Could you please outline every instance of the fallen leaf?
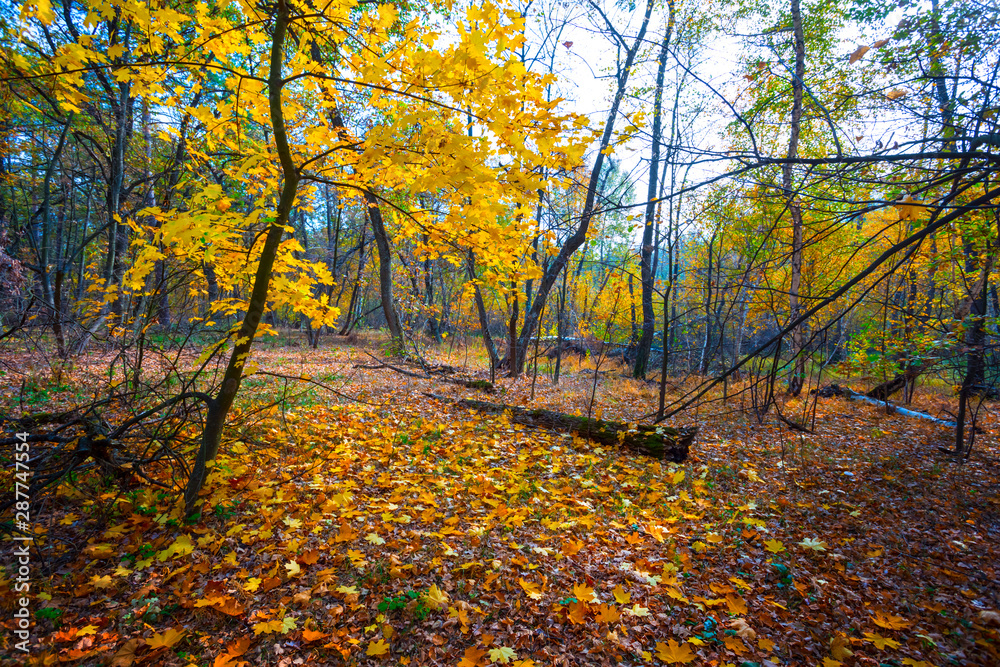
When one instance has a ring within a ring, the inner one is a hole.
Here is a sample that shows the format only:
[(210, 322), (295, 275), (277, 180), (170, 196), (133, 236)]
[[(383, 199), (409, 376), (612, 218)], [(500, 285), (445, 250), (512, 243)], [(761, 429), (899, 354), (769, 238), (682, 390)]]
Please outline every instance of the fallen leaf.
[(827, 551), (827, 547), (826, 543), (815, 538), (806, 538), (797, 544), (800, 546), (817, 552)]
[(187, 633), (184, 631), (172, 627), (163, 633), (154, 634), (147, 642), (151, 649), (155, 649), (163, 647), (170, 648), (174, 646), (182, 640)]
[(511, 660), (516, 658), (517, 656), (516, 652), (511, 648), (507, 647), (500, 647), (496, 648), (490, 649), (489, 653), (490, 661), (493, 663), (508, 664)]
[(786, 549), (782, 542), (774, 539), (764, 540), (765, 549), (770, 552), (776, 554), (784, 552)]
[(900, 643), (890, 638), (884, 637), (876, 633), (865, 632), (864, 635), (865, 640), (873, 644), (878, 649), (883, 650), (887, 647), (891, 649), (896, 649), (900, 647)]
[(689, 644), (686, 642), (678, 644), (679, 643), (672, 639), (666, 644), (659, 642), (656, 645), (656, 657), (670, 664), (686, 664), (692, 662), (696, 656), (691, 650)]
[(880, 612), (876, 612), (873, 617), (873, 622), (880, 627), (893, 630), (900, 630), (908, 628), (912, 623), (899, 616), (889, 614), (887, 615)]
[(375, 640), (377, 641), (370, 642), (366, 652), (366, 656), (381, 656), (389, 652), (390, 646), (388, 643), (382, 640)]
[(457, 667), (481, 667), (484, 663), (483, 658), (487, 655), (488, 651), (484, 649), (480, 649), (475, 647), (465, 649), (464, 656), (459, 662)]
[(108, 667), (130, 667), (136, 661), (138, 650), (146, 644), (142, 639), (134, 638), (125, 642), (116, 652), (112, 657)]

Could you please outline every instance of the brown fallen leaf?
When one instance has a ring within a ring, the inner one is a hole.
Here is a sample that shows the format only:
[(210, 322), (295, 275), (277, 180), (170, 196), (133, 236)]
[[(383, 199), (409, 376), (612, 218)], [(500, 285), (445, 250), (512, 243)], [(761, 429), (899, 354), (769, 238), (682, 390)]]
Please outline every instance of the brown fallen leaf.
[(109, 667), (130, 667), (136, 660), (140, 651), (145, 645), (145, 641), (138, 638), (134, 638), (125, 642), (118, 650), (110, 660)]

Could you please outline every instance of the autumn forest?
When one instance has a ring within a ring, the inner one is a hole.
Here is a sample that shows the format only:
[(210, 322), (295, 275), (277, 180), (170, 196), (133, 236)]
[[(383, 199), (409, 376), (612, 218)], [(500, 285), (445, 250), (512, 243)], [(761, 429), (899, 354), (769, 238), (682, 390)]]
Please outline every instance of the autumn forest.
[(0, 10), (0, 664), (219, 667), (322, 665), (548, 666), (631, 665), (947, 667), (1000, 665), (1000, 6), (983, 0), (331, 0), (25, 0)]

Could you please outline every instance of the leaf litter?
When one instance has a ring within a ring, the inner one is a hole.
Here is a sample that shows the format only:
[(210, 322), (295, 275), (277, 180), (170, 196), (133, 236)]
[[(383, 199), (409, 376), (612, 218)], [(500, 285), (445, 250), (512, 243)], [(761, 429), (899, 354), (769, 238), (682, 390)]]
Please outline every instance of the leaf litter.
[[(49, 561), (61, 564), (33, 589), (33, 664), (190, 665), (301, 665), (354, 664), (482, 666), (692, 664), (731, 665), (983, 665), (1000, 663), (997, 573), (1000, 512), (991, 414), (972, 460), (959, 466), (938, 451), (940, 430), (866, 406), (820, 398), (815, 434), (801, 434), (736, 411), (698, 414), (701, 431), (689, 461), (679, 466), (595, 446), (587, 440), (466, 412), (423, 394), (441, 387), (381, 370), (352, 368), (360, 357), (344, 350), (295, 355), (280, 348), (259, 353), (269, 366), (300, 376), (340, 370), (342, 390), (370, 404), (336, 404), (328, 396), (274, 411), (225, 447), (204, 490), (204, 513), (196, 523), (185, 523), (175, 493), (148, 484), (123, 493), (84, 482), (62, 486), (38, 537)], [(655, 405), (656, 387), (578, 367), (556, 387), (539, 377), (533, 404), (574, 413), (634, 420)], [(531, 377), (502, 381), (504, 401), (530, 403)], [(6, 575), (0, 588), (10, 600), (14, 582)], [(449, 386), (446, 395), (469, 395)]]

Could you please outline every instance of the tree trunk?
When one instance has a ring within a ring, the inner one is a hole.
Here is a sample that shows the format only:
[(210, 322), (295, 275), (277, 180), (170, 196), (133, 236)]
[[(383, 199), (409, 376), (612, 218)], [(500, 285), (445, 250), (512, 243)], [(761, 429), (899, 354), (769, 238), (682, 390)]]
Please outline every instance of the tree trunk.
[(121, 283), (125, 270), (125, 264), (129, 241), (127, 227), (121, 220), (120, 214), (124, 189), (125, 159), (131, 134), (134, 99), (131, 90), (131, 84), (127, 81), (120, 81), (118, 85), (118, 96), (112, 105), (115, 134), (109, 158), (109, 180), (106, 198), (106, 211), (109, 218), (108, 225), (108, 247), (104, 269), (105, 289), (114, 293), (111, 303), (111, 310), (119, 319), (125, 311), (125, 306), (122, 302)]
[(207, 463), (214, 460), (218, 453), (225, 422), (241, 383), (245, 363), (249, 355), (258, 326), (266, 308), (268, 291), (274, 263), (296, 194), (299, 177), (288, 143), (281, 101), (283, 48), (291, 10), (284, 0), (278, 0), (270, 54), (270, 69), (268, 79), (269, 110), (275, 147), (280, 161), (283, 178), (276, 214), (267, 232), (256, 271), (246, 314), (237, 335), (219, 391), (209, 404), (201, 444), (185, 493), (186, 513), (192, 514), (207, 474)]
[[(965, 340), (966, 350), (966, 371), (959, 394), (959, 406), (956, 422), (955, 453), (960, 456), (967, 456), (971, 443), (966, 442), (965, 431), (968, 409), (968, 404), (973, 397), (986, 391), (985, 380), (986, 365), (985, 361), (986, 333), (984, 320), (988, 303), (988, 284), (992, 260), (991, 256), (985, 261), (981, 274), (972, 288), (970, 310), (966, 328)], [(972, 271), (978, 254), (972, 247), (970, 243), (966, 242), (966, 271)], [(996, 245), (991, 250), (995, 252)]]
[(866, 393), (865, 396), (878, 400), (887, 400), (888, 398), (911, 385), (921, 374), (931, 366), (931, 361), (925, 361), (917, 363), (910, 363), (904, 371), (896, 375), (892, 378), (878, 385)]
[(585, 200), (578, 227), (568, 239), (541, 278), (530, 308), (526, 311), (520, 335), (512, 352), (510, 362), (510, 374), (516, 376), (523, 372), (530, 342), (538, 326), (540, 315), (551, 290), (573, 254), (586, 240), (588, 231), (595, 212), (596, 196), (607, 149), (610, 145), (619, 108), (625, 96), (628, 81), (637, 52), (644, 43), (644, 38), (654, 4), (653, 0), (647, 0), (643, 21), (632, 47), (628, 49), (622, 66), (618, 73), (616, 91), (605, 125), (589, 181)]
[(668, 17), (667, 28), (661, 43), (654, 96), (652, 139), (649, 174), (640, 260), (642, 316), (642, 334), (637, 347), (633, 373), (634, 378), (645, 378), (655, 327), (655, 314), (653, 310), (653, 291), (655, 278), (651, 263), (654, 249), (653, 234), (656, 216), (661, 141), (662, 135), (662, 102), (666, 64), (674, 23), (673, 0), (668, 0)]
[(712, 354), (713, 319), (712, 304), (712, 276), (714, 253), (714, 246), (716, 238), (716, 232), (713, 232), (708, 247), (708, 263), (705, 284), (705, 337), (702, 349), (701, 359), (699, 365), (699, 373), (706, 376), (710, 365)]
[[(519, 316), (519, 295), (516, 282), (512, 280), (511, 285), (512, 302), (511, 311), (508, 328), (508, 341), (507, 346), (508, 350), (505, 361), (511, 363), (517, 343), (517, 324)], [(501, 360), (501, 366), (505, 363)]]
[[(789, 321), (794, 321), (799, 317), (803, 243), (803, 224), (800, 201), (793, 190), (792, 171), (792, 163), (784, 164), (782, 171), (782, 184), (792, 222), (791, 278), (789, 292)], [(791, 126), (788, 153), (789, 161), (797, 158), (801, 126), (805, 65), (805, 45), (800, 0), (791, 0), (791, 12), (793, 24), (795, 65), (792, 83), (793, 95), (793, 104), (791, 114)], [(805, 322), (792, 329), (791, 335), (794, 363), (788, 386), (789, 394), (796, 396), (800, 393), (804, 382), (805, 368), (805, 360), (803, 347)]]
[[(152, 176), (153, 170), (152, 166), (153, 158), (150, 104), (148, 98), (144, 98), (142, 104), (142, 130), (144, 149), (144, 162), (143, 173), (145, 192), (142, 206), (150, 208), (156, 206), (156, 198)], [(166, 276), (166, 263), (164, 259), (158, 259), (155, 264), (154, 275), (154, 291), (157, 301), (157, 318), (160, 325), (165, 328), (169, 327), (171, 323), (170, 307)]]
[(369, 219), (371, 223), (379, 257), (379, 275), (381, 304), (390, 334), (391, 340), (390, 354), (395, 355), (401, 354), (403, 350), (403, 336), (393, 298), (392, 283), (391, 249), (388, 236), (377, 198), (372, 193), (365, 191), (365, 199)]
[(468, 252), (467, 263), (467, 269), (469, 280), (473, 282), (474, 294), (474, 298), (484, 343), (490, 359), (491, 369), (491, 380), (500, 363), (500, 358), (491, 334), (489, 327), (488, 315), (486, 310), (479, 283), (476, 281), (475, 264), (475, 256), (471, 248)]
[[(441, 343), (440, 324), (439, 319), (434, 311), (434, 287), (433, 274), (436, 262), (428, 256), (423, 260), (424, 284), (424, 304), (427, 318), (426, 323), (426, 333), (430, 337), (437, 343)], [(423, 240), (426, 245), (429, 241), (429, 237), (425, 235)]]
[(56, 148), (45, 172), (43, 188), (42, 217), (42, 227), (38, 249), (39, 276), (42, 289), (42, 297), (45, 304), (51, 308), (53, 304), (49, 266), (50, 262), (49, 249), (49, 237), (51, 226), (51, 184), (54, 172), (60, 159), (72, 118), (72, 113), (63, 128)]
[(563, 348), (563, 342), (565, 335), (564, 323), (566, 300), (567, 302), (567, 284), (568, 274), (564, 272), (562, 278), (562, 284), (558, 292), (558, 299), (559, 303), (557, 315), (557, 352), (556, 361), (553, 378), (553, 383), (558, 385), (561, 368), (561, 363)]

